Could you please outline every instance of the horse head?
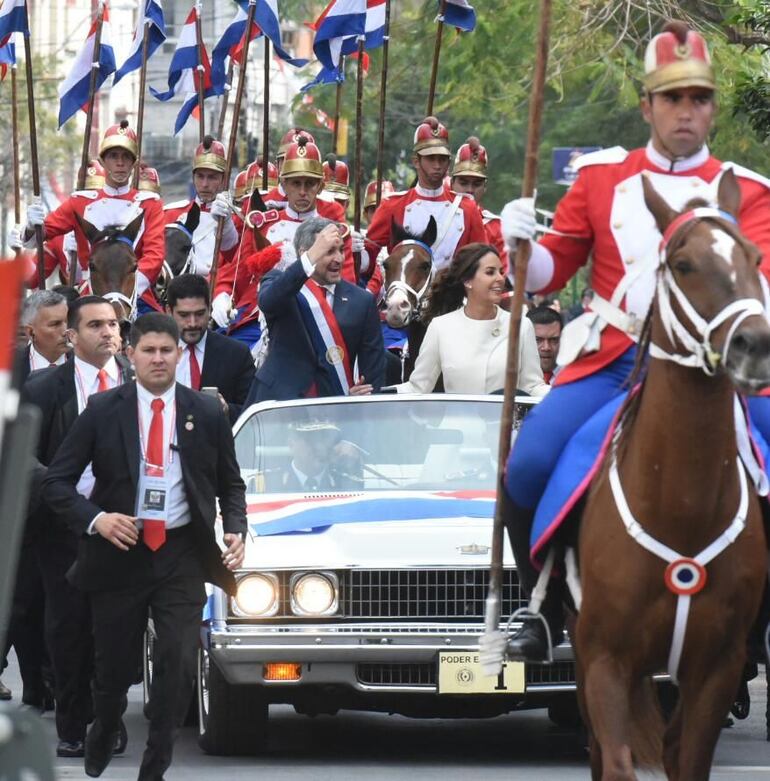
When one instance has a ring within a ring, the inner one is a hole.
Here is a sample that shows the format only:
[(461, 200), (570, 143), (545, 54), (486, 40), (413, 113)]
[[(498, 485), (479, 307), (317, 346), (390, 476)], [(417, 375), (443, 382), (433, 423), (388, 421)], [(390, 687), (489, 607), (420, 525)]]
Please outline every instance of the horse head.
[(89, 261), (90, 285), (93, 294), (104, 297), (112, 303), (118, 317), (122, 320), (129, 320), (134, 317), (136, 306), (136, 282), (137, 260), (134, 248), (134, 243), (145, 217), (141, 213), (125, 227), (108, 225), (101, 230), (76, 214), (77, 222), (91, 245), (91, 253)]
[(737, 223), (741, 197), (740, 189), (732, 170), (727, 170), (720, 180), (717, 197), (717, 208), (709, 208), (703, 200), (691, 200), (680, 214), (673, 210), (655, 190), (648, 177), (642, 177), (645, 202), (663, 236), (650, 350), (651, 356), (702, 369), (708, 376), (724, 371), (739, 391), (753, 394), (770, 385), (770, 326), (765, 311), (765, 294), (768, 288), (759, 271), (761, 255), (758, 249), (741, 235)]
[(165, 226), (165, 261), (174, 277), (184, 273), (193, 244), (193, 235), (200, 222), (200, 208), (195, 201), (183, 218)]
[(406, 326), (418, 310), (421, 301), (427, 290), (433, 275), (433, 255), (432, 246), (436, 239), (437, 227), (435, 219), (431, 216), (425, 230), (420, 234), (412, 234), (392, 218), (391, 225), (391, 236), (395, 247), (383, 263), (384, 272), (386, 319), (390, 327), (399, 328)]

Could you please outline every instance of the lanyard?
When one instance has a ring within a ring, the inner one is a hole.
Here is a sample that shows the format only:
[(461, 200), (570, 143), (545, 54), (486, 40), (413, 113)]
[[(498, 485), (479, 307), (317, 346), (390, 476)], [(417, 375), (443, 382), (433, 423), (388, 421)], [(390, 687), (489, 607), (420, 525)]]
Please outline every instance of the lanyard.
[[(86, 395), (84, 383), (82, 375), (77, 365), (74, 366), (75, 378), (79, 391), (80, 400), (79, 414), (86, 406), (90, 395), (96, 395), (93, 393)], [(120, 383), (120, 375), (119, 373), (117, 382), (118, 386)], [(108, 375), (108, 380), (112, 378)]]
[[(142, 402), (139, 401), (137, 410), (138, 414), (140, 445), (142, 460), (145, 465), (145, 470), (157, 470), (164, 471), (164, 465), (151, 464), (148, 460), (147, 455), (147, 448), (144, 440), (142, 411), (141, 413)], [(171, 446), (174, 442), (176, 437), (175, 426), (176, 410), (175, 399), (172, 403), (172, 410), (170, 424), (170, 434), (168, 440), (168, 446), (163, 449), (168, 452), (168, 458), (163, 461), (169, 466), (173, 464), (174, 458), (173, 450)], [(162, 414), (165, 422), (165, 415)]]

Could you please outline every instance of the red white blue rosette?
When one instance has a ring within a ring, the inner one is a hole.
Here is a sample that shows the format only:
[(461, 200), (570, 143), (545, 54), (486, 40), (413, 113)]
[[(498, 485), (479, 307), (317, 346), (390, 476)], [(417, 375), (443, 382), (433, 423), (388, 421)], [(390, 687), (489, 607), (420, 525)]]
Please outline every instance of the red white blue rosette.
[(707, 582), (707, 573), (705, 567), (692, 558), (683, 557), (672, 561), (667, 567), (665, 573), (665, 582), (668, 589), (673, 593), (680, 596), (691, 596), (701, 591)]

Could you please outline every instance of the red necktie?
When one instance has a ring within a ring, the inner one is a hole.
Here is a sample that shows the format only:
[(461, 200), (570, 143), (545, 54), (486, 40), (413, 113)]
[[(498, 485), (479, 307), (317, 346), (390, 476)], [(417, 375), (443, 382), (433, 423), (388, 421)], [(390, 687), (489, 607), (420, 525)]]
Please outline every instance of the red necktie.
[[(162, 399), (156, 398), (151, 401), (152, 416), (149, 430), (145, 460), (145, 474), (162, 477), (164, 472), (163, 445), (163, 415), (164, 403)], [(143, 540), (145, 545), (152, 550), (155, 551), (163, 545), (166, 539), (165, 522), (160, 520), (143, 520)]]
[(200, 390), (201, 382), (201, 374), (196, 352), (195, 345), (189, 343), (188, 347), (189, 353), (190, 370), (191, 388), (195, 390)]
[(97, 393), (100, 393), (104, 391), (109, 390), (108, 375), (105, 369), (101, 368), (97, 373), (98, 383)]

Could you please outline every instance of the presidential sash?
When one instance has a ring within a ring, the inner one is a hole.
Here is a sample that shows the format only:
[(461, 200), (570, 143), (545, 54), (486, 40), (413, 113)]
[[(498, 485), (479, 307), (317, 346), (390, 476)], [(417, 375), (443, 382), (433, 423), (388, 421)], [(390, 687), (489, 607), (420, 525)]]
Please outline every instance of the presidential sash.
[(325, 371), (335, 395), (349, 395), (350, 387), (354, 384), (350, 357), (339, 324), (326, 298), (326, 290), (309, 278), (297, 294), (300, 313), (313, 348), (319, 358), (319, 364)]

